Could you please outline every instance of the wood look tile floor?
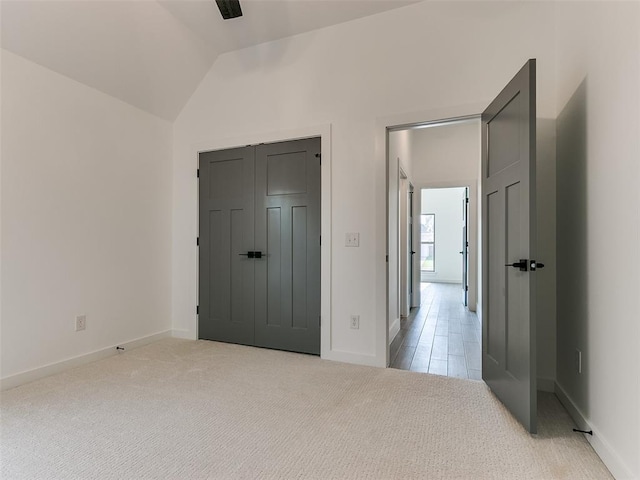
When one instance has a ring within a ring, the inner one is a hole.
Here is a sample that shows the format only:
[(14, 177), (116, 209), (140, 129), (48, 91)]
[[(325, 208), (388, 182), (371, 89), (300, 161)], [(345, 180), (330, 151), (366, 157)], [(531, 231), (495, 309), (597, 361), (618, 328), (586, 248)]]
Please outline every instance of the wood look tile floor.
[(481, 380), (481, 327), (476, 314), (462, 305), (461, 285), (455, 284), (421, 283), (421, 307), (412, 309), (409, 316), (401, 320), (401, 328), (390, 347), (391, 368), (421, 372), (452, 377)]

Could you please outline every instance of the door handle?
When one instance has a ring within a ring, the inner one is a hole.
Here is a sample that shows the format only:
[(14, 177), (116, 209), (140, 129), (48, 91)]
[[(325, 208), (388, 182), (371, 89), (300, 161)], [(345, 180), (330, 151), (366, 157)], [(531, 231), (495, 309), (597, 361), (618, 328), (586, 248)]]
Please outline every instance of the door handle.
[(242, 256), (246, 256), (251, 259), (255, 258), (258, 259), (262, 258), (263, 256), (262, 252), (260, 251), (249, 251), (246, 253), (240, 253), (237, 255)]
[(524, 272), (528, 271), (528, 260), (526, 259), (520, 259), (520, 261), (519, 262), (515, 262), (511, 264), (507, 264), (504, 266), (511, 266), (509, 267), (519, 268), (520, 271), (524, 271)]
[(545, 267), (544, 263), (538, 262), (535, 260), (530, 260), (530, 269), (531, 271), (535, 271), (539, 269), (541, 269)]

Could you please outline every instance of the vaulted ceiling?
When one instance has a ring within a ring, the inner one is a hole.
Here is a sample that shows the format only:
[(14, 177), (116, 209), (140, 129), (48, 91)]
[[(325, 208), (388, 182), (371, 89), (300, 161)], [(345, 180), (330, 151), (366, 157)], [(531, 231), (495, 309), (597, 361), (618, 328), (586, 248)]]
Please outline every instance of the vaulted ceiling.
[(165, 119), (173, 121), (220, 54), (231, 51), (341, 23), (411, 4), (419, 0), (242, 0), (243, 17), (224, 21), (212, 0), (1, 0), (1, 41), (2, 48)]

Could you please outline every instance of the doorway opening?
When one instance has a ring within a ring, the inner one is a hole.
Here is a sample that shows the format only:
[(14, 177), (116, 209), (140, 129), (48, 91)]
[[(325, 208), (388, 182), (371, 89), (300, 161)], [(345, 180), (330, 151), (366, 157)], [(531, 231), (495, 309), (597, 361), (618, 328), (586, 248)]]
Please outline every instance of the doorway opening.
[(468, 187), (451, 187), (447, 188), (426, 188), (421, 190), (420, 231), (420, 283), (445, 283), (458, 285), (461, 293), (460, 300), (464, 306), (468, 306), (468, 284), (467, 280), (469, 243), (467, 227), (468, 221)]
[(389, 367), (474, 380), (482, 380), (481, 322), (476, 312), (480, 310), (479, 200), (480, 168), (480, 118), (475, 116), (434, 123), (406, 125), (388, 129), (389, 223)]

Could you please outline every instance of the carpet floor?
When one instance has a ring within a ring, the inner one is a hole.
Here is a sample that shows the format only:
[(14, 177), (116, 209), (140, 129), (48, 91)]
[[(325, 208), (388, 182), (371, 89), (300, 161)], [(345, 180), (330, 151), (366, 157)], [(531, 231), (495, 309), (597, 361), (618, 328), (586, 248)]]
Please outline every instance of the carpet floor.
[(610, 479), (609, 472), (583, 437), (572, 432), (572, 422), (553, 394), (539, 394), (539, 435), (531, 436), (515, 421), (484, 383), (403, 371), (342, 364), (311, 356), (212, 342), (168, 339), (3, 392), (0, 411), (1, 439), (0, 476), (4, 479), (483, 479)]

